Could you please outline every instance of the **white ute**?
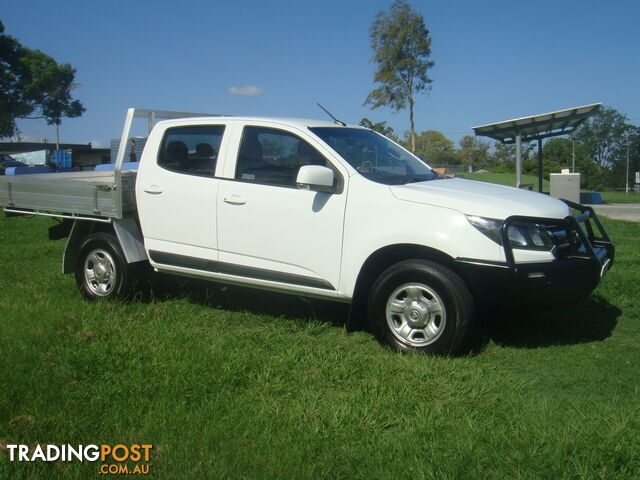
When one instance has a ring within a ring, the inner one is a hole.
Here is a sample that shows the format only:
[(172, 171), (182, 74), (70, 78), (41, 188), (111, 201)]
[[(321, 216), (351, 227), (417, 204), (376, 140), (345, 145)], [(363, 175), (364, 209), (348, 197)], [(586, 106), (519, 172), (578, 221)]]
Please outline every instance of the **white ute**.
[[(63, 273), (74, 273), (81, 291), (91, 300), (126, 295), (137, 265), (148, 261), (154, 270), (352, 303), (351, 318), (367, 318), (377, 340), (393, 348), (428, 353), (454, 354), (463, 352), (474, 329), (476, 308), (481, 304), (525, 308), (545, 308), (572, 304), (590, 294), (612, 263), (615, 250), (592, 209), (524, 190), (461, 179), (439, 177), (427, 164), (387, 138), (368, 129), (312, 120), (210, 116), (129, 109), (114, 170), (0, 177), (0, 203), (8, 214), (50, 215), (63, 221), (49, 231), (52, 238), (69, 237), (63, 260)], [(147, 118), (151, 129), (138, 170), (121, 170), (126, 146), (135, 117)]]

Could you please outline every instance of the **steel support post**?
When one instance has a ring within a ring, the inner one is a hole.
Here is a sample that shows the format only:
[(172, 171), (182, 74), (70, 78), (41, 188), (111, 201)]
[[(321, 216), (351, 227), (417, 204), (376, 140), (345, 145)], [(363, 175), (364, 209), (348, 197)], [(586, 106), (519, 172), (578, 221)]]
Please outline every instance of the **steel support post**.
[(519, 188), (522, 183), (522, 168), (521, 161), (522, 163), (521, 152), (521, 135), (518, 131), (515, 136), (516, 156), (516, 187)]
[(543, 180), (542, 157), (542, 139), (538, 138), (538, 150), (537, 154), (538, 160), (538, 191), (541, 192), (543, 191)]

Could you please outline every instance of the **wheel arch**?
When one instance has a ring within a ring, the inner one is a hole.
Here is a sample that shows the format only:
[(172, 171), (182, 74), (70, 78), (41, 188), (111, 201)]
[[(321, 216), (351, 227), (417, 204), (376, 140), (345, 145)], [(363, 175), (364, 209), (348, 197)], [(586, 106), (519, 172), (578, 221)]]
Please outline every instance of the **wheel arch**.
[(111, 224), (89, 221), (85, 221), (75, 220), (70, 231), (63, 255), (62, 270), (62, 274), (71, 274), (75, 273), (79, 248), (85, 238), (91, 234), (99, 232), (115, 233)]
[(115, 220), (111, 223), (107, 223), (88, 221), (82, 221), (78, 220), (73, 222), (63, 256), (62, 269), (62, 274), (71, 274), (75, 272), (78, 253), (80, 247), (84, 239), (90, 235), (101, 232), (115, 235), (125, 256), (127, 263), (134, 263), (148, 260), (144, 247), (143, 237), (137, 222), (132, 217), (127, 219)]
[(365, 325), (368, 293), (376, 280), (382, 272), (391, 266), (402, 261), (412, 259), (420, 259), (432, 261), (448, 268), (464, 279), (456, 264), (454, 259), (442, 251), (421, 245), (411, 244), (393, 244), (381, 248), (372, 253), (365, 261), (360, 269), (355, 285), (348, 322), (349, 329), (353, 330), (361, 328)]

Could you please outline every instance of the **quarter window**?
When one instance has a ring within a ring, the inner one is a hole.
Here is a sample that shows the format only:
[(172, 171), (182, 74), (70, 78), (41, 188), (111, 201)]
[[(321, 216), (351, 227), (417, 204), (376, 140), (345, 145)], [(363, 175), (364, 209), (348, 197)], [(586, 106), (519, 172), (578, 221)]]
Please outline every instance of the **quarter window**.
[(330, 166), (327, 161), (318, 151), (305, 141), (294, 135), (285, 131), (270, 128), (258, 127), (245, 127), (238, 156), (235, 179), (273, 185), (295, 187), (299, 168), (304, 165), (315, 165)]
[(205, 126), (195, 126), (179, 127), (168, 129), (163, 140), (158, 159), (158, 165), (169, 170), (180, 173), (203, 176), (214, 176), (221, 141), (224, 131), (224, 126), (217, 126), (207, 125)]

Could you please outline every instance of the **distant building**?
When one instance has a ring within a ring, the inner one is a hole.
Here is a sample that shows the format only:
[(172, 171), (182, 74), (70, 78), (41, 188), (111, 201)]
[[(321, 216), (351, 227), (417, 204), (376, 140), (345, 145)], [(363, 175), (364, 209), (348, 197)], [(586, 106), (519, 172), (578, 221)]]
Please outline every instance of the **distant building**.
[[(41, 142), (0, 142), (0, 152), (11, 155), (22, 154), (31, 154), (29, 155), (18, 155), (28, 160), (24, 163), (35, 164), (50, 164), (52, 152), (57, 150), (55, 143)], [(92, 170), (96, 165), (110, 162), (109, 149), (103, 148), (94, 148), (89, 144), (66, 144), (60, 143), (59, 150), (71, 151), (71, 166), (78, 170)]]

